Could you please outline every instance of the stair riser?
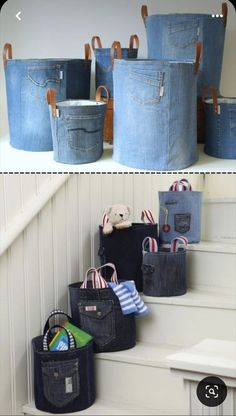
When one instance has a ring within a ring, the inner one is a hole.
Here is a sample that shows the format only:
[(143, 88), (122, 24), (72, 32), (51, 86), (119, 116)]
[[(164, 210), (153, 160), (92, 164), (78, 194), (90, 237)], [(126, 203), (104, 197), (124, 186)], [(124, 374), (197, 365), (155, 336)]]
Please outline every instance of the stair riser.
[(230, 340), (236, 340), (236, 334), (235, 324), (236, 320), (236, 310), (230, 310), (210, 308), (195, 307), (178, 305), (148, 304), (150, 311), (148, 316), (137, 319), (137, 333), (139, 341), (185, 346), (189, 346), (200, 341), (204, 338), (212, 338)]
[(236, 240), (236, 218), (235, 214), (236, 208), (236, 204), (231, 202), (224, 201), (223, 203), (222, 199), (216, 202), (209, 203), (209, 199), (203, 204), (202, 215), (202, 219), (201, 236), (202, 240), (217, 241), (227, 241)]

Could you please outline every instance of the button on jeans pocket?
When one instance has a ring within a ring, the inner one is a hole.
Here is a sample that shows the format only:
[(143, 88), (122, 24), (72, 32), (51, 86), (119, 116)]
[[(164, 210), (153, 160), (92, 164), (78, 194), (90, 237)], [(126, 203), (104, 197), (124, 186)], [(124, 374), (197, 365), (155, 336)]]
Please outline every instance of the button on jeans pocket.
[(132, 100), (141, 105), (146, 106), (152, 108), (158, 109), (157, 105), (161, 100), (163, 83), (164, 79), (164, 73), (159, 71), (152, 71), (148, 70), (135, 69), (130, 72), (129, 77), (129, 94)]
[[(195, 21), (185, 21), (179, 22), (173, 23), (175, 22), (170, 22), (168, 28), (168, 37), (170, 44), (171, 44), (176, 47), (181, 48), (185, 48), (189, 46), (194, 45), (198, 39), (199, 23), (194, 20)], [(191, 58), (191, 56), (188, 57)]]
[(174, 218), (175, 226), (175, 231), (176, 231), (181, 234), (183, 234), (189, 231), (190, 229), (191, 219), (191, 215), (190, 213), (186, 213), (184, 214), (175, 214)]
[(79, 359), (74, 359), (72, 360), (43, 362), (42, 365), (43, 389), (44, 394), (46, 399), (53, 405), (59, 408), (61, 408), (69, 403), (79, 396), (80, 392), (79, 369)]
[(100, 346), (104, 346), (110, 342), (115, 338), (115, 315), (114, 304), (113, 300), (106, 300), (102, 301), (98, 300), (84, 301), (81, 300), (78, 305), (79, 309), (81, 325), (84, 330), (93, 336), (95, 342)]
[(72, 116), (67, 119), (68, 144), (71, 149), (86, 153), (87, 152), (91, 151), (98, 146), (101, 145), (103, 128), (103, 117), (99, 115), (100, 116), (94, 116), (81, 117), (77, 118)]

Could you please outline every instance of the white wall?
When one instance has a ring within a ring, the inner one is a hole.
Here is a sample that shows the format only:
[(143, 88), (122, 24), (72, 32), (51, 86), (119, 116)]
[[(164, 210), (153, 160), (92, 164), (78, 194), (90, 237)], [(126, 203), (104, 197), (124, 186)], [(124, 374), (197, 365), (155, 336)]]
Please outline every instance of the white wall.
[[(143, 22), (140, 13), (141, 4), (148, 4), (149, 14), (181, 12), (214, 13), (221, 13), (221, 0), (158, 0), (111, 0), (26, 0), (8, 0), (2, 7), (0, 17), (0, 51), (7, 41), (13, 44), (13, 58), (75, 57), (83, 57), (83, 44), (91, 41), (93, 35), (100, 35), (103, 45), (109, 47), (114, 40), (120, 40), (123, 46), (128, 46), (128, 41), (131, 34), (137, 33), (140, 38), (140, 57), (146, 57), (146, 36)], [(235, 12), (231, 3), (227, 1), (229, 13), (226, 37), (221, 87), (222, 95), (236, 96), (236, 84), (233, 77), (236, 72), (236, 59), (234, 51), (236, 36), (236, 25)], [(0, 87), (0, 137), (7, 132), (6, 102), (5, 95), (5, 84), (1, 82)], [(23, 12), (21, 23), (14, 17), (19, 10)], [(0, 67), (0, 79), (4, 79), (2, 61)], [(94, 93), (94, 75), (92, 85), (92, 96)]]

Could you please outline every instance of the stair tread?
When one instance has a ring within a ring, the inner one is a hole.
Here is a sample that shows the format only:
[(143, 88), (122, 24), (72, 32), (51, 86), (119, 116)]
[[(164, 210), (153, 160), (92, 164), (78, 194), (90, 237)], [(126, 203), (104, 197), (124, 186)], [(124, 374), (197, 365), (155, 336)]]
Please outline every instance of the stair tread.
[(204, 241), (204, 240), (196, 244), (189, 244), (187, 248), (187, 250), (191, 251), (195, 251), (212, 252), (221, 253), (236, 254), (236, 244), (235, 240), (229, 242), (221, 241)]

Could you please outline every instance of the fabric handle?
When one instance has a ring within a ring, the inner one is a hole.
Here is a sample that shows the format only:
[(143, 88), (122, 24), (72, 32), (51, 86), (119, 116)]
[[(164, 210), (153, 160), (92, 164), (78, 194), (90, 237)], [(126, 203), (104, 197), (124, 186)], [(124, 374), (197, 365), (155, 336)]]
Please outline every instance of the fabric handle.
[(226, 28), (227, 22), (228, 11), (228, 7), (227, 3), (223, 2), (225, 3), (222, 3), (222, 13), (224, 20), (224, 25)]
[(106, 93), (106, 95), (105, 102), (108, 103), (109, 99), (109, 93), (108, 89), (104, 86), (99, 86), (96, 91), (96, 101), (102, 101), (102, 91), (103, 89)]
[(96, 268), (91, 268), (89, 269), (88, 269), (85, 275), (85, 278), (81, 286), (80, 287), (81, 289), (86, 288), (87, 288), (87, 284), (89, 275), (92, 275), (92, 288), (94, 289), (98, 289), (107, 288), (108, 286), (107, 282), (106, 281), (98, 272)]
[(111, 277), (111, 282), (116, 283), (114, 284), (118, 284), (118, 279), (116, 269), (114, 264), (112, 263), (107, 263), (103, 265), (98, 268), (97, 269), (98, 273), (102, 268), (109, 267), (111, 267), (113, 269), (113, 273)]
[(66, 333), (68, 340), (68, 350), (74, 349), (75, 347), (76, 346), (74, 337), (71, 332), (64, 327), (60, 325), (55, 325), (53, 326), (47, 330), (43, 338), (43, 349), (44, 351), (48, 351), (49, 349), (49, 342), (48, 337), (52, 330), (56, 328), (64, 329)]
[(173, 252), (178, 252), (179, 245), (182, 244), (186, 247), (188, 243), (188, 239), (186, 237), (182, 236), (174, 238), (173, 238), (171, 242), (171, 246), (170, 251)]
[(139, 49), (139, 39), (137, 35), (135, 34), (133, 35), (131, 35), (130, 38), (129, 47), (129, 51), (133, 50), (134, 48), (134, 43), (136, 44), (136, 48)]
[(12, 59), (12, 45), (10, 43), (6, 43), (4, 46), (3, 51), (3, 55), (2, 53), (3, 58), (3, 62), (4, 68), (6, 68), (7, 62), (8, 59)]
[(62, 310), (60, 309), (54, 309), (56, 310), (52, 310), (46, 322), (44, 328), (43, 332), (44, 336), (46, 332), (50, 327), (50, 322), (49, 322), (51, 318), (59, 315), (63, 315), (69, 320), (67, 321), (71, 321), (71, 317)]
[(148, 224), (146, 223), (151, 224), (156, 224), (156, 222), (155, 221), (152, 213), (151, 210), (143, 210), (141, 214), (141, 220), (142, 222)]
[(195, 74), (197, 74), (200, 66), (202, 54), (202, 43), (200, 42), (196, 42), (195, 51)]
[(148, 17), (148, 10), (147, 5), (142, 5), (141, 10), (141, 15), (144, 21), (145, 21), (145, 18)]
[(93, 51), (96, 49), (96, 42), (98, 46), (98, 48), (102, 48), (102, 45), (101, 40), (99, 36), (93, 36), (91, 42), (91, 44)]
[(56, 90), (52, 88), (48, 88), (46, 96), (47, 102), (51, 107), (52, 116), (55, 118), (56, 117), (57, 117), (56, 99)]
[(143, 252), (149, 252), (154, 253), (158, 252), (158, 245), (156, 239), (155, 239), (151, 237), (147, 237), (143, 240), (142, 244), (142, 248)]
[(110, 53), (111, 57), (112, 69), (114, 68), (115, 50), (117, 51), (117, 59), (122, 59), (122, 52), (121, 45), (119, 41), (114, 41), (112, 45)]
[(181, 191), (192, 191), (192, 187), (188, 180), (186, 179), (182, 179), (178, 181), (174, 181), (174, 182), (169, 189), (169, 191), (174, 191), (172, 192)]

